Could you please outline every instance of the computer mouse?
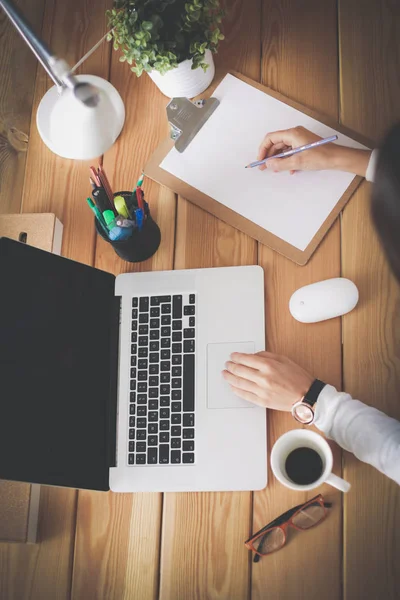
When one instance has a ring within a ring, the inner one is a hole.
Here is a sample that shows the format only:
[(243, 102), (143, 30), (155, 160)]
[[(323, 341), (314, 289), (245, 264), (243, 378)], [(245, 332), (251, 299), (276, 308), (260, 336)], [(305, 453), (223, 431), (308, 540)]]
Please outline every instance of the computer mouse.
[(314, 323), (340, 316), (350, 312), (357, 304), (359, 297), (358, 289), (352, 281), (346, 278), (338, 277), (317, 282), (303, 287), (294, 292), (289, 301), (289, 308), (290, 312), (295, 319), (304, 323)]

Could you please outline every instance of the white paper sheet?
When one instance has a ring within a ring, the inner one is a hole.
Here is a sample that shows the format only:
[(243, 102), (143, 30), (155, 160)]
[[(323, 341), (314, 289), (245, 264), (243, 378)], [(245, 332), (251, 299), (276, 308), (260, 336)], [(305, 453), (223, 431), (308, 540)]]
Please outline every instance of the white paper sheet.
[(220, 100), (219, 106), (184, 152), (180, 154), (173, 148), (160, 165), (165, 170), (299, 249), (304, 251), (354, 178), (352, 174), (336, 171), (298, 172), (292, 176), (287, 172), (276, 173), (244, 168), (246, 164), (256, 160), (259, 146), (266, 133), (301, 125), (322, 137), (338, 134), (338, 144), (365, 149), (362, 145), (295, 109), (267, 95), (259, 90), (228, 74), (212, 95)]

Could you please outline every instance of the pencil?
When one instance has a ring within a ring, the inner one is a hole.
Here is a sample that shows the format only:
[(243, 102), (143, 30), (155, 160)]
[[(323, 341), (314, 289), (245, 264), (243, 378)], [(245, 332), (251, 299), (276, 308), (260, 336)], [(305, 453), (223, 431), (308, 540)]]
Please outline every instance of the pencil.
[(304, 151), (329, 143), (336, 141), (339, 137), (336, 135), (334, 135), (303, 146), (297, 148), (293, 148), (284, 152), (271, 156), (261, 160), (253, 162), (245, 166), (245, 168), (253, 168), (261, 165), (271, 159), (280, 158), (285, 158)]
[(98, 176), (102, 185), (104, 188), (109, 199), (111, 205), (113, 205), (113, 193), (110, 185), (105, 172), (102, 166), (99, 166), (98, 171)]
[(90, 169), (91, 177), (97, 186), (100, 187), (101, 184), (96, 170), (95, 167), (91, 166)]

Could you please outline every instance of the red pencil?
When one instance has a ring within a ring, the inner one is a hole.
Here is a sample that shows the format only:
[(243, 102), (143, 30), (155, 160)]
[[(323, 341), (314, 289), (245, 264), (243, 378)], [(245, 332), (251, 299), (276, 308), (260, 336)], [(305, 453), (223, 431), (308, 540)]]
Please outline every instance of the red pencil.
[(141, 190), (140, 186), (136, 188), (136, 195), (138, 206), (143, 212), (144, 213), (143, 194), (142, 190)]
[(91, 166), (90, 168), (91, 176), (97, 186), (100, 187), (101, 185), (97, 172), (95, 168), (96, 167)]

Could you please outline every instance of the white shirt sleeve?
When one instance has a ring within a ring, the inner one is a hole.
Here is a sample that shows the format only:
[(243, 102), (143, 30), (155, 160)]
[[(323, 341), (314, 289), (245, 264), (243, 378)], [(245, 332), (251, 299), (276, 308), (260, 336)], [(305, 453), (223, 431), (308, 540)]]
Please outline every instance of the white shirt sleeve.
[(378, 155), (378, 149), (374, 149), (371, 154), (368, 166), (367, 165), (366, 176), (366, 180), (372, 182), (375, 180), (376, 167)]
[(395, 419), (389, 417), (382, 412), (359, 401), (352, 399), (349, 394), (337, 391), (332, 385), (326, 385), (321, 392), (316, 403), (315, 419), (314, 423), (325, 435), (338, 443), (342, 448), (353, 453), (358, 459), (372, 465), (400, 485), (400, 422)]

